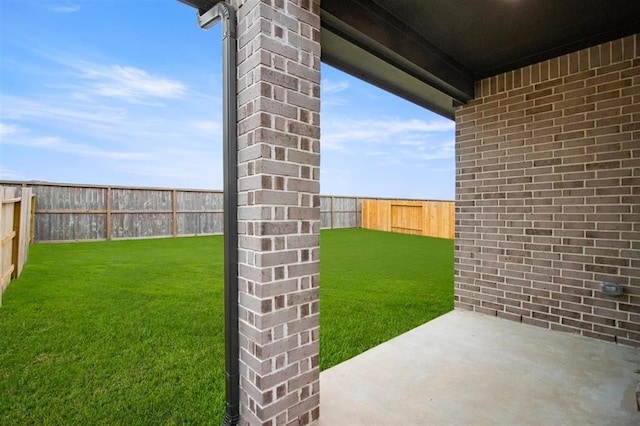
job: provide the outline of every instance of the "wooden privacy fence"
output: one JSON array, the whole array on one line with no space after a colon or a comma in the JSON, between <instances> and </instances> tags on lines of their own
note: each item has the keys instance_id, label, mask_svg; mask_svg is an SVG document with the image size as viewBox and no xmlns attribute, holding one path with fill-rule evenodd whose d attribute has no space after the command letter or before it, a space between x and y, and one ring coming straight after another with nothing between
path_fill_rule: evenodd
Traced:
<instances>
[{"instance_id":1,"label":"wooden privacy fence","mask_svg":"<svg viewBox=\"0 0 640 426\"><path fill-rule=\"evenodd\" d=\"M20 276L24 265L27 261L31 236L31 223L33 202L32 195L32 190L28 188L0 187L0 306L2 302L2 295L12 278L16 278Z\"/></svg>"},{"instance_id":2,"label":"wooden privacy fence","mask_svg":"<svg viewBox=\"0 0 640 426\"><path fill-rule=\"evenodd\" d=\"M222 233L223 215L223 193L218 191L165 189L54 184L38 184L31 185L38 201L35 216L35 242L126 239L218 234Z\"/></svg>"},{"instance_id":3,"label":"wooden privacy fence","mask_svg":"<svg viewBox=\"0 0 640 426\"><path fill-rule=\"evenodd\" d=\"M11 182L15 184L29 186L38 199L33 233L35 242L73 241L212 235L223 233L223 195L222 191L103 186L45 183ZM323 228L347 228L360 226L361 200L355 197L321 196L321 223Z\"/></svg>"},{"instance_id":4,"label":"wooden privacy fence","mask_svg":"<svg viewBox=\"0 0 640 426\"><path fill-rule=\"evenodd\" d=\"M30 187L37 199L37 207L32 231L34 242L76 241L211 235L223 233L223 195L222 191L128 187L120 187L33 182L8 182L9 184ZM321 228L365 228L446 238L454 238L454 202L380 199L367 199L345 196L320 196Z\"/></svg>"},{"instance_id":5,"label":"wooden privacy fence","mask_svg":"<svg viewBox=\"0 0 640 426\"><path fill-rule=\"evenodd\" d=\"M362 228L418 235L454 239L454 225L455 203L447 201L422 201L378 199L363 199L362 204Z\"/></svg>"}]
</instances>

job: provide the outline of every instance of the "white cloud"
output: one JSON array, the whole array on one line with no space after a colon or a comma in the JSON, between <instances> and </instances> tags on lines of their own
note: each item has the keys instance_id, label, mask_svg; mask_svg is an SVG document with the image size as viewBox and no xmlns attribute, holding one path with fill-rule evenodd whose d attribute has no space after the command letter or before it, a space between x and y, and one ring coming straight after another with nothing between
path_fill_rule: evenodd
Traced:
<instances>
[{"instance_id":1,"label":"white cloud","mask_svg":"<svg viewBox=\"0 0 640 426\"><path fill-rule=\"evenodd\" d=\"M352 158L352 161L363 161L371 167L379 166L384 168L413 167L441 167L441 161L452 161L454 157L454 123L446 120L394 119L381 117L377 119L370 118L365 120L343 119L326 119L323 123L323 131L321 135L321 147L327 156L332 155L326 151L337 151L342 159Z\"/></svg>"},{"instance_id":2,"label":"white cloud","mask_svg":"<svg viewBox=\"0 0 640 426\"><path fill-rule=\"evenodd\" d=\"M46 121L59 122L100 122L112 124L120 120L124 117L124 111L120 108L103 105L89 104L85 104L77 102L70 102L62 96L43 96L37 97L20 96L3 95L2 115L4 119L19 120L23 119L27 120L35 118L40 118Z\"/></svg>"},{"instance_id":3,"label":"white cloud","mask_svg":"<svg viewBox=\"0 0 640 426\"><path fill-rule=\"evenodd\" d=\"M52 5L50 6L50 10L57 13L72 13L76 12L80 10L80 6L79 5L71 4L66 4L64 5Z\"/></svg>"},{"instance_id":4,"label":"white cloud","mask_svg":"<svg viewBox=\"0 0 640 426\"><path fill-rule=\"evenodd\" d=\"M455 153L455 142L451 139L443 142L433 143L426 143L412 150L400 150L407 158L413 158L417 160L427 161L453 158Z\"/></svg>"},{"instance_id":5,"label":"white cloud","mask_svg":"<svg viewBox=\"0 0 640 426\"><path fill-rule=\"evenodd\" d=\"M413 120L401 121L394 121L392 120L385 124L391 131L395 133L408 131L421 132L440 132L454 130L456 124L452 121L443 121L445 120L425 122L424 120L412 119Z\"/></svg>"},{"instance_id":6,"label":"white cloud","mask_svg":"<svg viewBox=\"0 0 640 426\"><path fill-rule=\"evenodd\" d=\"M375 120L351 120L347 119L325 120L321 142L323 148L331 150L344 151L351 145L358 143L365 144L381 144L394 146L400 144L422 145L428 143L432 134L453 131L455 127L455 122L441 120L435 121L388 119L382 118Z\"/></svg>"},{"instance_id":7,"label":"white cloud","mask_svg":"<svg viewBox=\"0 0 640 426\"><path fill-rule=\"evenodd\" d=\"M220 133L222 130L221 122L217 121L194 121L190 123L193 127L193 128L201 130L205 132L209 132L211 133L216 132Z\"/></svg>"},{"instance_id":8,"label":"white cloud","mask_svg":"<svg viewBox=\"0 0 640 426\"><path fill-rule=\"evenodd\" d=\"M321 79L321 92L328 94L338 93L343 91L349 88L349 84L346 80L339 81L335 81L328 79Z\"/></svg>"},{"instance_id":9,"label":"white cloud","mask_svg":"<svg viewBox=\"0 0 640 426\"><path fill-rule=\"evenodd\" d=\"M21 130L19 126L5 124L0 122L0 136L4 136L18 133Z\"/></svg>"},{"instance_id":10,"label":"white cloud","mask_svg":"<svg viewBox=\"0 0 640 426\"><path fill-rule=\"evenodd\" d=\"M84 79L88 80L87 89L93 93L101 96L119 98L131 102L143 102L151 98L179 98L186 92L186 87L182 82L154 76L143 70L134 67L117 65L101 66L90 64L85 64L79 69Z\"/></svg>"},{"instance_id":11,"label":"white cloud","mask_svg":"<svg viewBox=\"0 0 640 426\"><path fill-rule=\"evenodd\" d=\"M72 56L67 52L60 50L51 50L47 51L34 49L30 52L49 61L49 65L41 65L36 69L30 71L34 74L39 71L39 79L47 87L65 91L66 96L71 96L77 99L84 99L88 97L100 97L116 99L137 104L150 104L162 99L175 99L183 97L188 91L187 85L180 81L157 75L149 71L135 66L113 63L96 62Z\"/></svg>"},{"instance_id":12,"label":"white cloud","mask_svg":"<svg viewBox=\"0 0 640 426\"><path fill-rule=\"evenodd\" d=\"M347 105L349 102L345 97L340 95L343 92L349 88L349 84L346 80L336 81L328 79L321 79L321 104L323 108Z\"/></svg>"},{"instance_id":13,"label":"white cloud","mask_svg":"<svg viewBox=\"0 0 640 426\"><path fill-rule=\"evenodd\" d=\"M148 154L140 152L132 152L117 150L107 150L84 144L70 142L62 137L35 135L31 131L21 128L19 132L14 132L14 137L3 139L3 144L10 145L14 145L27 148L35 148L41 150L55 151L82 157L88 157L104 159L131 160L140 160L148 157Z\"/></svg>"},{"instance_id":14,"label":"white cloud","mask_svg":"<svg viewBox=\"0 0 640 426\"><path fill-rule=\"evenodd\" d=\"M18 171L7 168L0 164L0 180L12 180L19 181L26 180L25 176L20 172Z\"/></svg>"},{"instance_id":15,"label":"white cloud","mask_svg":"<svg viewBox=\"0 0 640 426\"><path fill-rule=\"evenodd\" d=\"M159 177L193 178L211 177L221 181L222 175L222 165L219 159L208 153L194 151L190 154L185 153L184 157L180 158L172 158L171 162L163 161L163 156L167 153L163 151L161 155L157 155L154 160L141 163L123 163L118 165L119 170L135 175Z\"/></svg>"},{"instance_id":16,"label":"white cloud","mask_svg":"<svg viewBox=\"0 0 640 426\"><path fill-rule=\"evenodd\" d=\"M143 105L135 107L117 104L113 105L91 99L67 99L64 95L60 96L51 95L38 98L10 96L3 98L3 104L0 112L4 121L1 132L18 131L21 125L45 129L48 134L73 136L74 139L95 143L105 143L109 141L123 145L143 147L147 150L152 150L167 144L186 146L209 143L220 139L222 131L221 121L212 119L216 113L214 108L204 108L202 104L210 102L201 100L193 104L182 102L159 108Z\"/></svg>"},{"instance_id":17,"label":"white cloud","mask_svg":"<svg viewBox=\"0 0 640 426\"><path fill-rule=\"evenodd\" d=\"M117 183L138 182L150 185L219 188L221 184L221 123L210 97L173 101L159 108L146 105L137 105L109 102L102 98L89 97L69 99L62 91L39 97L10 96L3 100L0 130L5 148L16 152L22 150L30 155L45 157L54 153L62 154L72 164L79 159L85 159L82 164L91 164L90 159L111 161L96 161L96 172L108 177L101 179L105 182ZM67 169L64 181L86 182L84 177L73 178L72 169ZM23 180L34 179L33 171L27 176L19 176ZM57 179L47 176L48 181Z\"/></svg>"}]
</instances>

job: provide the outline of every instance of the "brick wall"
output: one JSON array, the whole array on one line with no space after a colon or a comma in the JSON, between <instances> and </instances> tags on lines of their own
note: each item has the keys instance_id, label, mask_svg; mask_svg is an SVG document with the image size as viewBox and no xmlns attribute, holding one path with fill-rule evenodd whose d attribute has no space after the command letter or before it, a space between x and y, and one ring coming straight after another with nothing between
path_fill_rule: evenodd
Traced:
<instances>
[{"instance_id":1,"label":"brick wall","mask_svg":"<svg viewBox=\"0 0 640 426\"><path fill-rule=\"evenodd\" d=\"M238 16L238 94L239 256L241 424L264 425L302 425L314 422L319 417L319 315L318 310L320 209L319 202L319 136L320 32L319 1L313 0L234 0Z\"/></svg>"},{"instance_id":2,"label":"brick wall","mask_svg":"<svg viewBox=\"0 0 640 426\"><path fill-rule=\"evenodd\" d=\"M455 303L457 308L467 309L538 326L631 345L640 345L640 35L635 35L476 82L476 99L456 111L456 187ZM598 290L602 280L624 285L625 295L617 297L605 296Z\"/></svg>"}]
</instances>

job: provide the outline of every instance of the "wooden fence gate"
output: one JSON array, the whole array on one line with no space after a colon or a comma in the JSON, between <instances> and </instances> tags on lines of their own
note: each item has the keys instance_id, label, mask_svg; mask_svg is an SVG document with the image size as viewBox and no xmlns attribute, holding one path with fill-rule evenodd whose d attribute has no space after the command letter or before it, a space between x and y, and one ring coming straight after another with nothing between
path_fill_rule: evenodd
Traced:
<instances>
[{"instance_id":1,"label":"wooden fence gate","mask_svg":"<svg viewBox=\"0 0 640 426\"><path fill-rule=\"evenodd\" d=\"M34 205L31 188L0 187L0 306L2 302L2 295L12 278L19 277L28 257L29 245L31 238L32 220L33 214L32 209Z\"/></svg>"},{"instance_id":2,"label":"wooden fence gate","mask_svg":"<svg viewBox=\"0 0 640 426\"><path fill-rule=\"evenodd\" d=\"M410 234L450 239L454 239L454 225L455 203L446 201L423 201L376 199L364 199L362 203L362 228Z\"/></svg>"}]
</instances>

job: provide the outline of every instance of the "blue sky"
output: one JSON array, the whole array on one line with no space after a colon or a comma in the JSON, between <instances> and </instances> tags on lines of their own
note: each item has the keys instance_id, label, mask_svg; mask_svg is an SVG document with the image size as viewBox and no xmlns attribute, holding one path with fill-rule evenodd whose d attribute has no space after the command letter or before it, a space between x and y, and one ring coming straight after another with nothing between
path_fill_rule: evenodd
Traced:
<instances>
[{"instance_id":1,"label":"blue sky","mask_svg":"<svg viewBox=\"0 0 640 426\"><path fill-rule=\"evenodd\" d=\"M40 180L56 182L183 188L222 189L221 100L222 95L220 26L206 32L197 27L193 10L173 0L0 0L0 180ZM454 199L454 123L323 64L321 100L321 190L322 194L433 199Z\"/></svg>"}]
</instances>

